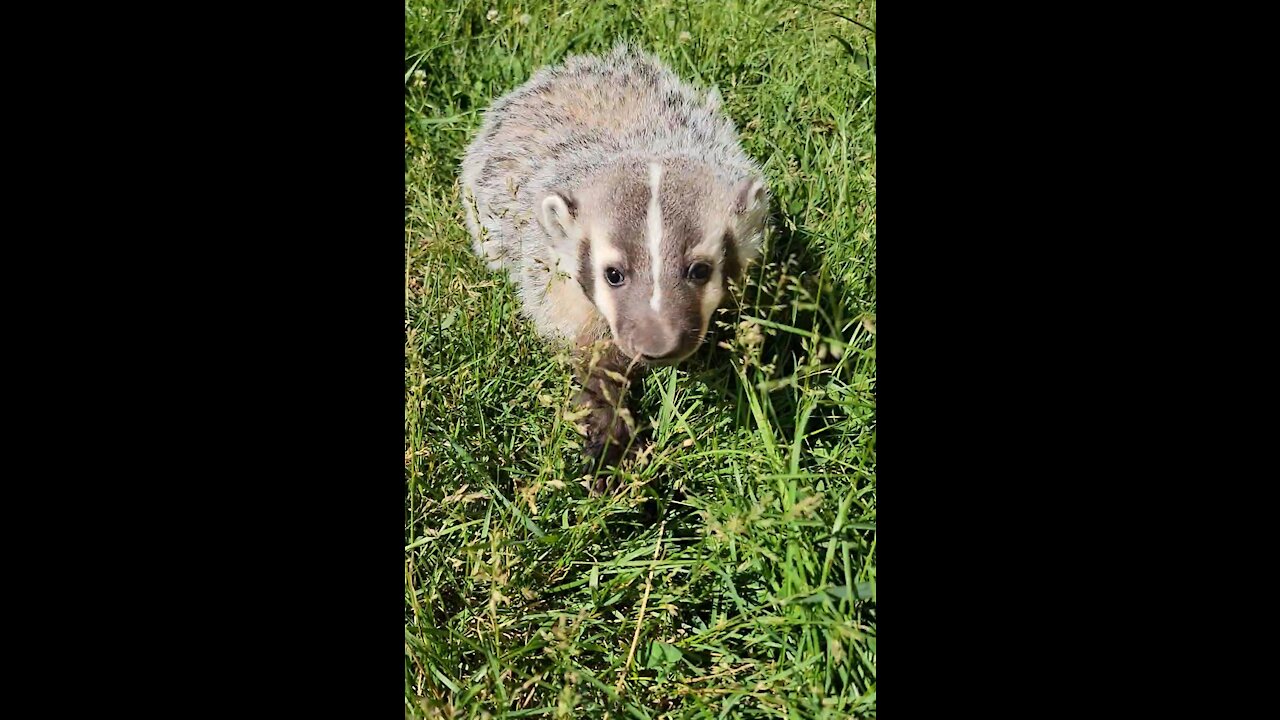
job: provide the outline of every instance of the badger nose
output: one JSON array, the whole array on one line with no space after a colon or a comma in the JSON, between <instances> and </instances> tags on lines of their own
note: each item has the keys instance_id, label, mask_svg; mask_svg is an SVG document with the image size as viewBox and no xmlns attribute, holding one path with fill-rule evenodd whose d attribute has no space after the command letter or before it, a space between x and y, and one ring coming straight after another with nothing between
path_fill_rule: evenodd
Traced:
<instances>
[{"instance_id":1,"label":"badger nose","mask_svg":"<svg viewBox=\"0 0 1280 720\"><path fill-rule=\"evenodd\" d=\"M678 336L673 333L658 331L647 334L639 339L635 346L636 351L644 361L660 361L667 360L677 357L681 349Z\"/></svg>"},{"instance_id":2,"label":"badger nose","mask_svg":"<svg viewBox=\"0 0 1280 720\"><path fill-rule=\"evenodd\" d=\"M672 344L669 346L645 346L639 349L642 360L646 362L664 361L673 359L679 357L679 346Z\"/></svg>"}]
</instances>

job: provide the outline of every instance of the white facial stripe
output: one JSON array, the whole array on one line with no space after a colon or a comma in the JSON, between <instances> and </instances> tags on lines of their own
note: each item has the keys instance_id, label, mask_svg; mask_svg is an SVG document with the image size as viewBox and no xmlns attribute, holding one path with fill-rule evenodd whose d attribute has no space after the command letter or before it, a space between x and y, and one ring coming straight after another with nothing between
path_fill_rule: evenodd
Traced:
<instances>
[{"instance_id":1,"label":"white facial stripe","mask_svg":"<svg viewBox=\"0 0 1280 720\"><path fill-rule=\"evenodd\" d=\"M593 276L593 300L596 306L609 324L611 329L615 328L616 312L612 294L613 290L604 278L605 269L610 266L619 267L622 263L623 255L608 239L606 233L596 228L590 235Z\"/></svg>"},{"instance_id":2,"label":"white facial stripe","mask_svg":"<svg viewBox=\"0 0 1280 720\"><path fill-rule=\"evenodd\" d=\"M662 264L660 248L662 239L662 217L659 194L662 171L661 165L657 163L649 163L650 197L647 214L646 236L650 253L652 285L652 292L649 304L654 311L659 311L661 303L661 282Z\"/></svg>"},{"instance_id":3,"label":"white facial stripe","mask_svg":"<svg viewBox=\"0 0 1280 720\"><path fill-rule=\"evenodd\" d=\"M711 260L712 273L702 289L701 308L702 332L705 334L715 312L720 306L724 298L723 279L724 273L723 262L725 255L724 237L734 228L727 226L717 232L710 233L691 249L689 255L690 259L699 258ZM711 218L707 218L705 227L715 227L716 223Z\"/></svg>"}]
</instances>

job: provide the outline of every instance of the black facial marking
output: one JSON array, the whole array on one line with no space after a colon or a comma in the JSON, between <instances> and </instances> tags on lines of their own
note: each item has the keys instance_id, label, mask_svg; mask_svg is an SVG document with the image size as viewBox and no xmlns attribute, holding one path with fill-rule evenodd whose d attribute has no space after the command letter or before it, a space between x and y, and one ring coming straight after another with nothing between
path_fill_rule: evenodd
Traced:
<instances>
[{"instance_id":1,"label":"black facial marking","mask_svg":"<svg viewBox=\"0 0 1280 720\"><path fill-rule=\"evenodd\" d=\"M577 275L579 283L587 297L594 303L593 293L594 285L594 281L591 256L590 251L590 242L584 238L579 247L579 265Z\"/></svg>"},{"instance_id":2,"label":"black facial marking","mask_svg":"<svg viewBox=\"0 0 1280 720\"><path fill-rule=\"evenodd\" d=\"M727 231L723 239L724 251L724 275L726 280L731 279L737 281L741 272L741 267L736 246L736 242L731 231Z\"/></svg>"}]
</instances>

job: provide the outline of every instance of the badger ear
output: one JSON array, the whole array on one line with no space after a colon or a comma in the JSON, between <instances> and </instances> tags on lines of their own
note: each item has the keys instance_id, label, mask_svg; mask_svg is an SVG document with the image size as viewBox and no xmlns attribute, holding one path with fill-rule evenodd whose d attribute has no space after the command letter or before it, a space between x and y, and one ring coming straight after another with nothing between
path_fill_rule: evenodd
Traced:
<instances>
[{"instance_id":1,"label":"badger ear","mask_svg":"<svg viewBox=\"0 0 1280 720\"><path fill-rule=\"evenodd\" d=\"M753 176L745 179L738 184L734 208L735 214L742 215L750 213L763 213L767 211L768 203L768 195L766 186L763 177Z\"/></svg>"},{"instance_id":2,"label":"badger ear","mask_svg":"<svg viewBox=\"0 0 1280 720\"><path fill-rule=\"evenodd\" d=\"M569 269L575 266L579 245L584 235L577 216L579 208L575 199L568 191L552 190L545 194L539 203L537 213L539 222L550 238L551 246L562 259L568 262Z\"/></svg>"}]
</instances>

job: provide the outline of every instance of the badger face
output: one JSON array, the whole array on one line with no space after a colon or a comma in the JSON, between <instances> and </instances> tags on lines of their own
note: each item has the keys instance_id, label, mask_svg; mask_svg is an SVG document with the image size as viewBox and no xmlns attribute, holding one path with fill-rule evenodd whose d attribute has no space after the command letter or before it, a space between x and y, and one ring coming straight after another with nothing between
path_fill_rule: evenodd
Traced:
<instances>
[{"instance_id":1,"label":"badger face","mask_svg":"<svg viewBox=\"0 0 1280 720\"><path fill-rule=\"evenodd\" d=\"M759 238L768 207L763 179L755 176L727 183L692 160L669 159L641 164L634 163L601 174L573 191L550 191L540 203L540 220L558 254L607 323L620 350L633 359L649 365L671 365L688 357L703 343L712 315L726 297L728 279L738 277L744 265L758 254Z\"/></svg>"}]
</instances>

